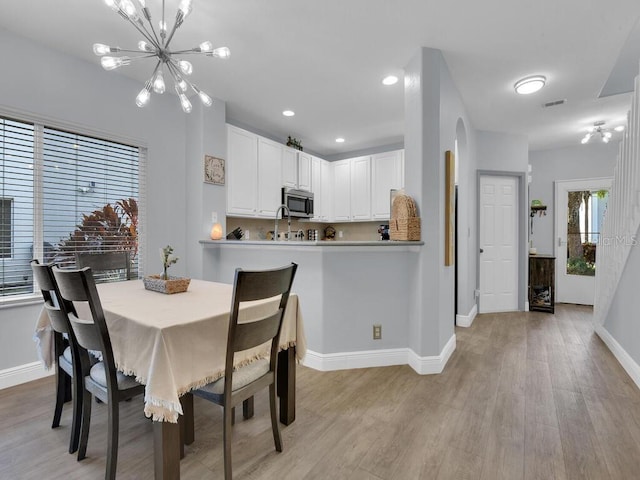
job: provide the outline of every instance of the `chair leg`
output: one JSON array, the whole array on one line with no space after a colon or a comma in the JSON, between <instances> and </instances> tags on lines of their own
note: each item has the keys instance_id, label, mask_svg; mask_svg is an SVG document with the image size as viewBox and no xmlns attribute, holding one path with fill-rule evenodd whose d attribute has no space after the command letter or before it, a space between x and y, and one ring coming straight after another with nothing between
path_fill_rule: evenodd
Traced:
<instances>
[{"instance_id":1,"label":"chair leg","mask_svg":"<svg viewBox=\"0 0 640 480\"><path fill-rule=\"evenodd\" d=\"M56 428L59 426L60 422L63 405L65 402L66 393L68 386L68 381L69 377L65 371L56 366L56 402L54 412L54 416L52 424L52 428Z\"/></svg>"},{"instance_id":2,"label":"chair leg","mask_svg":"<svg viewBox=\"0 0 640 480\"><path fill-rule=\"evenodd\" d=\"M244 419L249 419L253 417L254 415L254 396L252 396L243 401L243 415Z\"/></svg>"},{"instance_id":3,"label":"chair leg","mask_svg":"<svg viewBox=\"0 0 640 480\"><path fill-rule=\"evenodd\" d=\"M115 480L116 478L118 448L119 426L119 402L115 401L108 404L109 408L108 440L107 459L107 468L105 480Z\"/></svg>"},{"instance_id":4,"label":"chair leg","mask_svg":"<svg viewBox=\"0 0 640 480\"><path fill-rule=\"evenodd\" d=\"M90 392L86 390L83 391L82 412L81 430L77 461L83 460L86 456L86 452L88 440L90 423L91 414L92 396Z\"/></svg>"},{"instance_id":5,"label":"chair leg","mask_svg":"<svg viewBox=\"0 0 640 480\"><path fill-rule=\"evenodd\" d=\"M225 407L223 409L223 437L224 459L224 464L225 480L232 480L232 458L231 454L232 428L232 417L234 409Z\"/></svg>"},{"instance_id":6,"label":"chair leg","mask_svg":"<svg viewBox=\"0 0 640 480\"><path fill-rule=\"evenodd\" d=\"M78 450L81 426L82 425L83 397L84 388L82 378L76 378L81 376L76 375L71 379L72 383L73 397L73 416L69 449L69 453L73 453Z\"/></svg>"},{"instance_id":7,"label":"chair leg","mask_svg":"<svg viewBox=\"0 0 640 480\"><path fill-rule=\"evenodd\" d=\"M272 428L274 440L275 447L278 452L282 452L282 443L277 413L276 388L275 382L269 385L269 391L270 407Z\"/></svg>"}]
</instances>

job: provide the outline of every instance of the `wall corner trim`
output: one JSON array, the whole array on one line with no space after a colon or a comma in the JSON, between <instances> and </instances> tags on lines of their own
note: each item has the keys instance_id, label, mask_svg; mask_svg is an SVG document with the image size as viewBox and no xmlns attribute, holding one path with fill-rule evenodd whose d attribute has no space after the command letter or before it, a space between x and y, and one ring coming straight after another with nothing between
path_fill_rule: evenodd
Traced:
<instances>
[{"instance_id":1,"label":"wall corner trim","mask_svg":"<svg viewBox=\"0 0 640 480\"><path fill-rule=\"evenodd\" d=\"M595 330L598 335L607 346L636 385L640 388L640 366L602 325L598 325Z\"/></svg>"},{"instance_id":2,"label":"wall corner trim","mask_svg":"<svg viewBox=\"0 0 640 480\"><path fill-rule=\"evenodd\" d=\"M321 371L331 371L349 369L377 367L397 365L409 365L420 375L441 373L456 347L456 338L454 333L438 356L419 357L413 350L406 348L345 352L324 354L308 350L302 362L304 366Z\"/></svg>"},{"instance_id":3,"label":"wall corner trim","mask_svg":"<svg viewBox=\"0 0 640 480\"><path fill-rule=\"evenodd\" d=\"M49 370L45 370L41 362L39 361L34 362L3 370L0 370L0 390L18 385L42 378L55 374L55 367Z\"/></svg>"},{"instance_id":4,"label":"wall corner trim","mask_svg":"<svg viewBox=\"0 0 640 480\"><path fill-rule=\"evenodd\" d=\"M456 326L461 327L470 327L472 324L477 314L477 304L474 304L468 315L464 315L456 314Z\"/></svg>"}]
</instances>

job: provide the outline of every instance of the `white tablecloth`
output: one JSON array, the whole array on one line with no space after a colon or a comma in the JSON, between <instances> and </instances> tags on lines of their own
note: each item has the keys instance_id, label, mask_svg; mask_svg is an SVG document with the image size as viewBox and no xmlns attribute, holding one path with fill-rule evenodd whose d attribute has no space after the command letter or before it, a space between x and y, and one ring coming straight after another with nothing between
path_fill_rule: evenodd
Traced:
<instances>
[{"instance_id":1,"label":"white tablecloth","mask_svg":"<svg viewBox=\"0 0 640 480\"><path fill-rule=\"evenodd\" d=\"M175 422L182 412L179 397L185 393L224 376L227 335L233 285L192 280L187 292L169 295L145 290L141 280L134 281L99 284L98 289L109 330L117 368L127 374L135 376L137 380L145 385L145 414L157 421ZM306 348L302 317L297 295L290 294L280 339L280 348L285 349L295 345L298 360L304 356ZM43 311L36 326L36 338L40 341L42 362L49 366L52 361L52 343L44 345L50 328L47 316ZM266 315L277 308L279 298L264 302L252 302L241 309L241 320L248 314ZM245 364L268 355L269 348L265 346L236 355L236 365ZM78 304L78 313L81 318L88 315L88 308Z\"/></svg>"}]
</instances>

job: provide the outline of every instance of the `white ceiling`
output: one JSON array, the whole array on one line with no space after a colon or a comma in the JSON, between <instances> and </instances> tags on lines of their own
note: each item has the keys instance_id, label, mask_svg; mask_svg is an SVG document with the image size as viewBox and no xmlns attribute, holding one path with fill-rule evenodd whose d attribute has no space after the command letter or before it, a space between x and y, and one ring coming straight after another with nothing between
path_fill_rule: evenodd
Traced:
<instances>
[{"instance_id":1,"label":"white ceiling","mask_svg":"<svg viewBox=\"0 0 640 480\"><path fill-rule=\"evenodd\" d=\"M402 76L403 68L421 45L441 50L476 129L529 135L531 150L578 145L587 127L600 119L612 126L625 122L630 102L629 93L598 98L640 14L639 0L445 0L193 0L194 9L174 38L173 49L190 48L209 38L215 46L228 46L233 54L228 61L195 56L192 80L207 92L227 102L227 118L286 140L288 134L302 140L305 149L326 156L403 141L404 126L402 81L392 87L383 87L380 79L391 73ZM0 3L0 26L99 66L99 59L92 54L92 43L99 42L133 49L139 39L134 29L99 0L31 0ZM547 86L535 95L517 97L512 88L516 80L535 73L547 76ZM103 75L127 75L145 82L154 66L152 60ZM161 0L146 0L154 19L160 16ZM169 19L174 17L179 0L166 0ZM542 103L565 98L567 104L543 110ZM289 119L280 115L283 109L293 109L297 114ZM637 72L638 60L621 58L622 63L634 61L632 70ZM335 144L335 137L346 137L345 144ZM138 92L137 86L130 94L132 103Z\"/></svg>"}]
</instances>

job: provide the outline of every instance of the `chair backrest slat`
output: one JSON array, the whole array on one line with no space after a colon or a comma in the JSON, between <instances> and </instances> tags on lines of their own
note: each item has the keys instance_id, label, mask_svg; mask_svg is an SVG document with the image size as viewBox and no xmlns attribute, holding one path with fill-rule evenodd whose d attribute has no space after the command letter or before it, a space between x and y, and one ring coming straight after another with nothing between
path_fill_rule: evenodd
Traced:
<instances>
[{"instance_id":1,"label":"chair backrest slat","mask_svg":"<svg viewBox=\"0 0 640 480\"><path fill-rule=\"evenodd\" d=\"M127 251L118 251L114 252L94 253L76 253L76 264L79 269L89 266L94 274L105 271L124 270L125 274L125 279L131 279L131 268L129 252Z\"/></svg>"},{"instance_id":2,"label":"chair backrest slat","mask_svg":"<svg viewBox=\"0 0 640 480\"><path fill-rule=\"evenodd\" d=\"M260 345L274 338L278 333L282 316L282 312L279 308L276 313L268 317L248 323L238 323L236 327L235 336L235 340L233 346L235 352L243 351Z\"/></svg>"},{"instance_id":3,"label":"chair backrest slat","mask_svg":"<svg viewBox=\"0 0 640 480\"><path fill-rule=\"evenodd\" d=\"M98 351L103 351L103 346L101 339L100 334L94 323L80 319L74 315L69 315L69 320L77 340L78 344L87 350Z\"/></svg>"},{"instance_id":4,"label":"chair backrest slat","mask_svg":"<svg viewBox=\"0 0 640 480\"><path fill-rule=\"evenodd\" d=\"M239 302L243 302L269 298L279 295L285 292L289 289L293 278L294 272L288 272L290 267L286 267L284 274L281 270L249 271L244 271L240 270L241 274L237 281L238 282L235 294Z\"/></svg>"}]
</instances>

